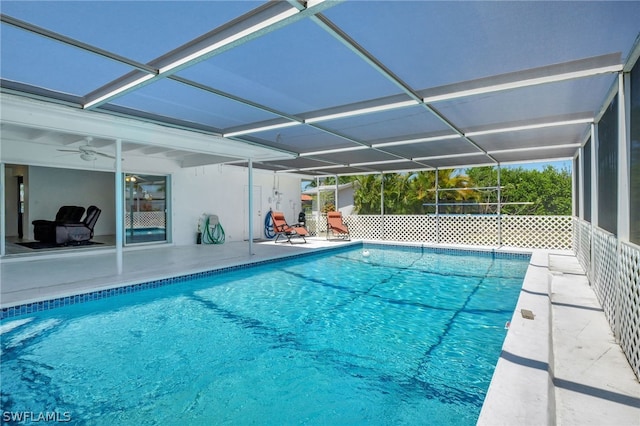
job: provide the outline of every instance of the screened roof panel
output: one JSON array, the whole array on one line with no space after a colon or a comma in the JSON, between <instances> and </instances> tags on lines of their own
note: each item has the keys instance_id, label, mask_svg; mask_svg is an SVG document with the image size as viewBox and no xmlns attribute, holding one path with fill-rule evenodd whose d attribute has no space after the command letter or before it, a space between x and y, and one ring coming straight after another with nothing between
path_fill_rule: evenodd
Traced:
<instances>
[{"instance_id":1,"label":"screened roof panel","mask_svg":"<svg viewBox=\"0 0 640 426\"><path fill-rule=\"evenodd\" d=\"M384 150L394 154L410 158L448 155L455 154L478 153L479 149L474 146L463 138L452 139L426 142L411 144L386 147L382 148Z\"/></svg>"},{"instance_id":2,"label":"screened roof panel","mask_svg":"<svg viewBox=\"0 0 640 426\"><path fill-rule=\"evenodd\" d=\"M295 125L295 126L252 133L246 136L241 136L242 138L282 149L291 150L295 152L302 153L312 152L320 150L343 148L356 146L358 145L348 140L327 132L320 130L308 125Z\"/></svg>"},{"instance_id":3,"label":"screened roof panel","mask_svg":"<svg viewBox=\"0 0 640 426\"><path fill-rule=\"evenodd\" d=\"M499 162L515 162L530 161L528 162L546 160L550 158L563 158L568 159L574 156L576 149L574 148L561 148L557 149L542 149L536 150L534 149L526 151L508 151L492 154Z\"/></svg>"},{"instance_id":4,"label":"screened roof panel","mask_svg":"<svg viewBox=\"0 0 640 426\"><path fill-rule=\"evenodd\" d=\"M280 171L297 169L306 174L356 173L432 167L461 167L505 161L510 162L571 157L609 93L628 58L638 57L640 2L432 2L428 1L278 2L171 2L68 2L55 0L46 2L2 1L1 82L3 94L43 98L93 115L93 110L201 132L219 132L231 139L276 150L273 158L299 154L304 156L285 164L263 162L259 167ZM348 168L336 164L372 164ZM569 120L574 124L542 126ZM76 129L63 129L68 133L87 133ZM469 139L490 153L484 155ZM308 159L309 153L325 161Z\"/></svg>"},{"instance_id":5,"label":"screened roof panel","mask_svg":"<svg viewBox=\"0 0 640 426\"><path fill-rule=\"evenodd\" d=\"M546 128L534 129L485 135L479 135L472 137L473 141L487 151L491 151L532 147L553 146L557 145L576 144L581 143L584 137L589 130L590 124L575 124Z\"/></svg>"},{"instance_id":6,"label":"screened roof panel","mask_svg":"<svg viewBox=\"0 0 640 426\"><path fill-rule=\"evenodd\" d=\"M484 77L614 52L622 52L625 56L637 35L637 18L640 14L640 2L492 2L488 1L466 2L364 2L346 2L325 12L326 16L338 25L415 89L420 89Z\"/></svg>"},{"instance_id":7,"label":"screened roof panel","mask_svg":"<svg viewBox=\"0 0 640 426\"><path fill-rule=\"evenodd\" d=\"M0 74L1 78L78 96L82 96L94 88L110 81L131 70L130 67L82 50L48 39L27 32L23 30L2 24L0 36L2 43L0 51Z\"/></svg>"},{"instance_id":8,"label":"screened roof panel","mask_svg":"<svg viewBox=\"0 0 640 426\"><path fill-rule=\"evenodd\" d=\"M406 161L396 161L398 162L380 164L367 166L370 172L393 172L403 170L414 170L427 169L431 168L430 165L425 164L420 162Z\"/></svg>"},{"instance_id":9,"label":"screened roof panel","mask_svg":"<svg viewBox=\"0 0 640 426\"><path fill-rule=\"evenodd\" d=\"M495 166L495 162L489 159L486 155L479 154L477 155L468 155L464 156L464 163L461 163L460 158L453 157L443 158L439 158L420 160L424 163L428 163L431 167L436 168L456 168L462 165L478 166L482 166L486 165L491 166Z\"/></svg>"},{"instance_id":10,"label":"screened roof panel","mask_svg":"<svg viewBox=\"0 0 640 426\"><path fill-rule=\"evenodd\" d=\"M583 117L594 117L615 80L615 76L607 74L603 76L551 83L543 85L527 87L434 103L435 107L448 118L454 122L465 132L480 130L490 128L508 127L517 124L534 121L557 121L575 117L578 113Z\"/></svg>"},{"instance_id":11,"label":"screened roof panel","mask_svg":"<svg viewBox=\"0 0 640 426\"><path fill-rule=\"evenodd\" d=\"M305 20L284 27L200 63L179 73L179 75L202 82L213 87L230 92L252 101L267 105L289 114L295 114L399 93L398 88L380 75L352 52L312 22Z\"/></svg>"},{"instance_id":12,"label":"screened roof panel","mask_svg":"<svg viewBox=\"0 0 640 426\"><path fill-rule=\"evenodd\" d=\"M338 167L324 168L320 169L316 171L312 174L319 176L326 175L340 175L352 173L367 174L367 173L376 172L375 170L371 170L365 167L342 167L336 166Z\"/></svg>"},{"instance_id":13,"label":"screened roof panel","mask_svg":"<svg viewBox=\"0 0 640 426\"><path fill-rule=\"evenodd\" d=\"M391 138L399 139L422 135L442 133L449 129L446 125L423 106L408 107L327 121L320 124L326 128L335 130L362 142L384 141Z\"/></svg>"},{"instance_id":14,"label":"screened roof panel","mask_svg":"<svg viewBox=\"0 0 640 426\"><path fill-rule=\"evenodd\" d=\"M207 125L220 129L247 124L256 121L271 119L277 116L272 114L214 94L165 78L115 99L112 104L137 109L145 112L157 114Z\"/></svg>"},{"instance_id":15,"label":"screened roof panel","mask_svg":"<svg viewBox=\"0 0 640 426\"><path fill-rule=\"evenodd\" d=\"M364 149L360 150L350 151L331 154L313 156L314 159L323 160L329 162L334 162L338 164L356 164L373 162L394 161L398 159L398 157L387 153L372 149Z\"/></svg>"},{"instance_id":16,"label":"screened roof panel","mask_svg":"<svg viewBox=\"0 0 640 426\"><path fill-rule=\"evenodd\" d=\"M306 157L298 157L293 159L279 160L270 163L277 165L278 169L303 169L321 167L326 167L332 165L329 163L315 159Z\"/></svg>"},{"instance_id":17,"label":"screened roof panel","mask_svg":"<svg viewBox=\"0 0 640 426\"><path fill-rule=\"evenodd\" d=\"M3 13L67 36L113 52L141 62L147 62L253 9L263 3L258 1L11 1L3 0L1 6Z\"/></svg>"}]
</instances>

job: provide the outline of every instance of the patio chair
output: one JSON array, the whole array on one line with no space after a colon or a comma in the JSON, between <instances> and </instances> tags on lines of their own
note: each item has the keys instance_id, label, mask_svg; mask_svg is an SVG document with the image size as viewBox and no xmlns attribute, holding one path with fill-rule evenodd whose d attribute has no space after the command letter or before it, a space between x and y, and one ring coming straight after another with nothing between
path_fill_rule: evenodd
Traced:
<instances>
[{"instance_id":1,"label":"patio chair","mask_svg":"<svg viewBox=\"0 0 640 426\"><path fill-rule=\"evenodd\" d=\"M34 221L34 235L35 239L43 242L53 243L59 245L69 245L80 244L91 240L94 235L94 227L101 213L101 209L95 206L90 206L86 211L86 215L81 222L77 215L78 210L76 210L75 221L70 220L57 222L58 221ZM40 223L36 224L36 222L49 222L47 223ZM81 208L83 213L85 208Z\"/></svg>"},{"instance_id":2,"label":"patio chair","mask_svg":"<svg viewBox=\"0 0 640 426\"><path fill-rule=\"evenodd\" d=\"M80 222L85 211L85 208L80 206L63 206L59 208L54 220L36 220L31 223L34 225L34 239L42 242L55 243L56 237L56 227L63 224Z\"/></svg>"},{"instance_id":3,"label":"patio chair","mask_svg":"<svg viewBox=\"0 0 640 426\"><path fill-rule=\"evenodd\" d=\"M275 243L280 237L284 237L289 243L293 244L292 239L297 237L302 238L305 244L306 242L305 236L309 236L309 232L303 227L298 224L291 226L287 224L284 214L281 212L272 212L272 218L274 227L274 231L276 235Z\"/></svg>"},{"instance_id":4,"label":"patio chair","mask_svg":"<svg viewBox=\"0 0 640 426\"><path fill-rule=\"evenodd\" d=\"M333 236L343 239L348 240L350 239L350 233L347 225L343 223L342 217L342 213L339 211L332 211L327 213L327 239L329 239L329 233L331 232Z\"/></svg>"}]
</instances>

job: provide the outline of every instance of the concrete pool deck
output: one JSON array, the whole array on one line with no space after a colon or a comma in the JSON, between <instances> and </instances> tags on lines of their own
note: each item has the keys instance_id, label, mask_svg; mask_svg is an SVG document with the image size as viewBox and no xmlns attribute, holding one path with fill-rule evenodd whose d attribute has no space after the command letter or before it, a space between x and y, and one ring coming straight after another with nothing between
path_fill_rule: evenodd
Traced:
<instances>
[{"instance_id":1,"label":"concrete pool deck","mask_svg":"<svg viewBox=\"0 0 640 426\"><path fill-rule=\"evenodd\" d=\"M640 386L620 346L616 343L608 323L582 268L572 253L553 253L534 250L521 293L478 423L480 425L598 425L640 426Z\"/></svg>"},{"instance_id":2,"label":"concrete pool deck","mask_svg":"<svg viewBox=\"0 0 640 426\"><path fill-rule=\"evenodd\" d=\"M572 253L565 252L534 250L517 307L478 423L484 425L640 425L640 386L620 348L615 342L608 324L583 272ZM5 307L138 283L287 256L350 244L339 241L327 241L323 238L309 238L307 244L275 244L271 241L254 243L251 256L247 242L232 242L221 245L172 246L167 245L125 249L123 257L123 274L118 274L114 247L55 253L7 256L0 261L0 305ZM532 250L501 248L463 247L469 249L528 252Z\"/></svg>"}]
</instances>

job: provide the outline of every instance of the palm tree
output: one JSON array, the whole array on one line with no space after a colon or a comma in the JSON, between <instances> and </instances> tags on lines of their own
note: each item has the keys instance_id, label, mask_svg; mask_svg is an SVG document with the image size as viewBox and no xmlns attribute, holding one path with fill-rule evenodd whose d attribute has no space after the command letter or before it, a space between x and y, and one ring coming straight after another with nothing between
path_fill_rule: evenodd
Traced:
<instances>
[{"instance_id":1,"label":"palm tree","mask_svg":"<svg viewBox=\"0 0 640 426\"><path fill-rule=\"evenodd\" d=\"M354 197L355 210L360 214L380 214L380 192L381 184L380 175L363 175L355 177L358 184L358 188L355 192Z\"/></svg>"},{"instance_id":2,"label":"palm tree","mask_svg":"<svg viewBox=\"0 0 640 426\"><path fill-rule=\"evenodd\" d=\"M445 189L445 191L438 191L439 202L450 203L460 203L472 201L477 202L480 195L477 191L473 189L473 181L466 175L458 173L453 169L446 169L444 170L438 170L438 185L439 189ZM452 212L460 213L464 212L464 206L460 205L456 205L446 209L447 212Z\"/></svg>"}]
</instances>

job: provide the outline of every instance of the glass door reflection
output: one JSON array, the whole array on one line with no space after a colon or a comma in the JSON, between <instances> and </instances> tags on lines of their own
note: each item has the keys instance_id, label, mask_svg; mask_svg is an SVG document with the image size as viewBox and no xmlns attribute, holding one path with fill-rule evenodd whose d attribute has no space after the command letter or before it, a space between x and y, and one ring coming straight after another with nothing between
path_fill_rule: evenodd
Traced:
<instances>
[{"instance_id":1,"label":"glass door reflection","mask_svg":"<svg viewBox=\"0 0 640 426\"><path fill-rule=\"evenodd\" d=\"M135 174L126 174L124 187L125 209L124 227L125 231L125 244L131 244L163 241L167 241L166 218L167 209L166 198L167 180L166 176L159 176Z\"/></svg>"}]
</instances>

